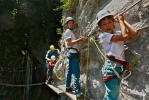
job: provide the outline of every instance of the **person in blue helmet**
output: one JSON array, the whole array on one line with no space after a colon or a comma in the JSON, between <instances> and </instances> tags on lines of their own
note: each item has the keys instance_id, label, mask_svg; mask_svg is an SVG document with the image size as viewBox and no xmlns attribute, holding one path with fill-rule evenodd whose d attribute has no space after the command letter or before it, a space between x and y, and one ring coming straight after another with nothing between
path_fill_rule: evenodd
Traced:
<instances>
[{"instance_id":1,"label":"person in blue helmet","mask_svg":"<svg viewBox=\"0 0 149 100\"><path fill-rule=\"evenodd\" d=\"M117 77L115 73L112 68L114 67L112 66L116 66L115 69L118 73L123 73L121 66L126 69L127 67L128 69L126 70L129 70L128 62L126 62L124 52L124 42L133 38L137 36L138 34L137 30L131 25L127 22L122 14L119 14L115 19L112 13L106 10L102 10L98 12L96 19L97 24L102 33L101 34L99 37L100 42L102 46L107 58L102 68L103 82L104 80L105 90L106 88L104 98L103 100L118 100L120 83L121 83L121 79ZM121 31L115 31L115 24L118 23L119 23Z\"/></svg>"},{"instance_id":2,"label":"person in blue helmet","mask_svg":"<svg viewBox=\"0 0 149 100\"><path fill-rule=\"evenodd\" d=\"M47 81L48 82L46 83L51 84L54 82L52 77L53 75L53 71L54 65L56 62L58 58L59 54L59 50L57 49L55 49L54 45L50 45L49 50L47 52L45 57L46 61L47 73L47 77L46 75L47 79L46 77Z\"/></svg>"},{"instance_id":3,"label":"person in blue helmet","mask_svg":"<svg viewBox=\"0 0 149 100\"><path fill-rule=\"evenodd\" d=\"M79 55L79 48L78 44L82 41L84 41L88 38L82 37L81 37L77 39L74 34L73 30L75 25L75 20L71 17L67 17L65 21L64 25L66 28L66 29L63 35L64 41L65 46L67 50L67 56L69 60L69 65L67 69L66 78L66 92L71 92L72 90L71 86L70 88L72 74L74 77L74 84L73 84L76 96L79 97L81 96L80 86L79 81L80 77L79 58L80 60Z\"/></svg>"}]
</instances>

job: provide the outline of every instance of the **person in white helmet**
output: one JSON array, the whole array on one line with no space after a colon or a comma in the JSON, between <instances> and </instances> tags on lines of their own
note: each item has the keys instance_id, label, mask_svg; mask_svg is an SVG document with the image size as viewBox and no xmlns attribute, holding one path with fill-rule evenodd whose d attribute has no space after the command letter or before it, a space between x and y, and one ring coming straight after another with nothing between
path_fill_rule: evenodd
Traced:
<instances>
[{"instance_id":1,"label":"person in white helmet","mask_svg":"<svg viewBox=\"0 0 149 100\"><path fill-rule=\"evenodd\" d=\"M67 70L66 79L66 92L71 92L72 90L71 86L70 88L72 74L74 77L74 88L76 96L79 97L81 93L80 88L79 80L80 76L79 60L79 50L78 43L82 42L80 41L84 41L88 38L82 37L81 37L77 39L74 34L73 31L75 24L75 20L71 17L67 17L64 23L64 25L66 28L66 29L63 35L65 46L67 48L68 52L67 51L67 56L69 60L69 65Z\"/></svg>"},{"instance_id":2,"label":"person in white helmet","mask_svg":"<svg viewBox=\"0 0 149 100\"><path fill-rule=\"evenodd\" d=\"M101 10L97 15L96 19L97 23L97 24L99 28L102 32L100 36L99 37L100 42L106 55L107 55L107 59L106 59L104 64L102 70L103 79L106 90L105 92L104 99L102 100L118 100L119 90L120 85L121 81L121 79L117 77L112 68L115 64L116 66L116 70L119 74L123 72L120 66L123 66L123 68L127 69L128 72L130 70L128 64L128 62L126 62L124 52L124 41L126 41L133 38L137 36L138 33L136 29L125 20L123 15L118 15L118 16L115 21L113 14L110 12L106 10ZM118 23L119 23L121 31L115 31L115 24Z\"/></svg>"},{"instance_id":3,"label":"person in white helmet","mask_svg":"<svg viewBox=\"0 0 149 100\"><path fill-rule=\"evenodd\" d=\"M46 81L49 85L50 84L54 83L54 81L52 77L53 75L53 71L54 65L56 62L58 58L59 54L59 50L57 49L55 49L54 45L50 45L49 48L49 49L46 54L45 58L46 62L46 70L47 68L46 73Z\"/></svg>"},{"instance_id":4,"label":"person in white helmet","mask_svg":"<svg viewBox=\"0 0 149 100\"><path fill-rule=\"evenodd\" d=\"M56 57L53 55L52 54L51 58L48 63L48 84L54 84L53 75L53 69L57 61Z\"/></svg>"}]
</instances>

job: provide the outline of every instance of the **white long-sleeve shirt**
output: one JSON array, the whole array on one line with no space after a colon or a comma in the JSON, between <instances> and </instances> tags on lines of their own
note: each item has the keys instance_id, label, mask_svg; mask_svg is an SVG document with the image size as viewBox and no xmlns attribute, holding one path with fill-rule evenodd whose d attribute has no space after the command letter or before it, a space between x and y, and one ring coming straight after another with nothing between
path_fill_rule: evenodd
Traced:
<instances>
[{"instance_id":1,"label":"white long-sleeve shirt","mask_svg":"<svg viewBox=\"0 0 149 100\"><path fill-rule=\"evenodd\" d=\"M105 53L107 54L105 55L110 55L114 56L118 59L125 61L124 48L124 42L123 41L113 42L111 40L112 36L115 35L119 35L122 33L118 31L113 34L105 32L104 32L99 36L100 42L103 48Z\"/></svg>"},{"instance_id":2,"label":"white long-sleeve shirt","mask_svg":"<svg viewBox=\"0 0 149 100\"><path fill-rule=\"evenodd\" d=\"M68 29L64 32L63 36L66 48L76 48L78 51L79 49L77 44L75 44L72 46L68 46L66 42L67 39L71 39L72 41L75 40L76 40L76 38L73 32L71 31L73 30ZM73 49L70 49L70 52L73 53L77 53L77 51Z\"/></svg>"}]
</instances>

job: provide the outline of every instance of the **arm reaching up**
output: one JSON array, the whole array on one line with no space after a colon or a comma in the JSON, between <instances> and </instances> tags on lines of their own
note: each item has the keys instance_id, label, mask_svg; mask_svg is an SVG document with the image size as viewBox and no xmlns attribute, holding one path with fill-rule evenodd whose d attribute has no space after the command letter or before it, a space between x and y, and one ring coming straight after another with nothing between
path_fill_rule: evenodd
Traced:
<instances>
[{"instance_id":1,"label":"arm reaching up","mask_svg":"<svg viewBox=\"0 0 149 100\"><path fill-rule=\"evenodd\" d=\"M118 15L117 19L120 25L121 30L122 34L120 35L113 35L111 39L111 41L115 42L120 41L126 41L130 39L130 33L127 28L125 24L124 16L122 15Z\"/></svg>"},{"instance_id":2,"label":"arm reaching up","mask_svg":"<svg viewBox=\"0 0 149 100\"><path fill-rule=\"evenodd\" d=\"M132 38L138 35L138 32L136 28L135 28L131 25L125 20L124 22L126 27L127 27L128 32L130 33L130 37Z\"/></svg>"}]
</instances>

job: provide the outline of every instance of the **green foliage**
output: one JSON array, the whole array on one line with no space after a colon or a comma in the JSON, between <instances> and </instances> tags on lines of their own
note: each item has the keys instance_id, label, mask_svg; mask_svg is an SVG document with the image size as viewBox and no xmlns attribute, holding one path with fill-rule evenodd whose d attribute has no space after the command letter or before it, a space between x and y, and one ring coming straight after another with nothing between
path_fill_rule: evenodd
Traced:
<instances>
[{"instance_id":1,"label":"green foliage","mask_svg":"<svg viewBox=\"0 0 149 100\"><path fill-rule=\"evenodd\" d=\"M21 0L16 0L16 3L19 4L21 3Z\"/></svg>"},{"instance_id":2,"label":"green foliage","mask_svg":"<svg viewBox=\"0 0 149 100\"><path fill-rule=\"evenodd\" d=\"M57 7L60 3L59 0L28 0L30 1L23 0L25 1L19 0L0 0L0 18L1 16L0 22L0 26L4 26L0 28L0 67L17 66L21 66L21 63L23 58L20 52L22 48L25 48L26 37L25 34L28 34L27 40L28 42L28 48L34 53L36 57L43 58L40 56L44 56L46 50L45 49L48 45L53 44L57 46L58 41L61 36L56 32L61 33L60 29L56 30L56 27L61 27L61 25L59 21L61 18L62 13L63 12L59 11L54 12L53 9Z\"/></svg>"},{"instance_id":3,"label":"green foliage","mask_svg":"<svg viewBox=\"0 0 149 100\"><path fill-rule=\"evenodd\" d=\"M60 1L62 5L59 7L53 10L58 10L63 9L67 11L72 11L74 9L72 7L75 1L79 1L77 0L60 0Z\"/></svg>"},{"instance_id":4,"label":"green foliage","mask_svg":"<svg viewBox=\"0 0 149 100\"><path fill-rule=\"evenodd\" d=\"M18 12L18 10L16 9L14 9L11 11L10 12L12 16L16 16Z\"/></svg>"},{"instance_id":5,"label":"green foliage","mask_svg":"<svg viewBox=\"0 0 149 100\"><path fill-rule=\"evenodd\" d=\"M72 5L75 0L61 0L62 4L63 2L62 8L67 10L71 10Z\"/></svg>"},{"instance_id":6,"label":"green foliage","mask_svg":"<svg viewBox=\"0 0 149 100\"><path fill-rule=\"evenodd\" d=\"M56 30L57 34L62 35L62 29L61 28L57 28Z\"/></svg>"},{"instance_id":7,"label":"green foliage","mask_svg":"<svg viewBox=\"0 0 149 100\"><path fill-rule=\"evenodd\" d=\"M57 46L58 46L58 41L60 37L61 30L60 30L61 25L60 23L62 12L61 10L59 11L54 12L53 9L57 8L60 4L59 0L0 0L0 68L17 68L22 67L26 68L26 60L21 52L23 50L28 50L32 57L31 60L34 61L32 65L34 67L40 67L44 68L44 61L41 59L44 58L44 57L49 44L53 44ZM0 87L1 92L5 92L3 93L8 95L3 99L1 98L0 100L23 100L24 96L24 88L8 88ZM8 75L6 71L6 74L4 74L0 75L1 82L17 84L17 82L21 82L21 84L24 82L25 78L21 76L23 80L18 80L13 73L13 78L10 79L9 73ZM43 80L42 73L43 75L43 71L42 69L38 70L37 68L36 72L33 72L33 81L38 82L36 79L41 80ZM37 92L42 92L40 88L39 91L35 91L34 93L36 98L36 100L42 100L43 98L41 95L45 94L45 90L42 94ZM44 96L44 100L49 100L50 97L47 98ZM42 64L37 63L37 60L41 62ZM37 93L38 93L39 96L37 98ZM59 29L55 29L58 27ZM21 73L24 75L26 74ZM58 32L59 34L56 33ZM35 99L30 99L33 100ZM55 100L57 99L52 99Z\"/></svg>"}]
</instances>

